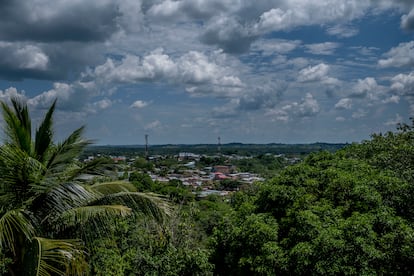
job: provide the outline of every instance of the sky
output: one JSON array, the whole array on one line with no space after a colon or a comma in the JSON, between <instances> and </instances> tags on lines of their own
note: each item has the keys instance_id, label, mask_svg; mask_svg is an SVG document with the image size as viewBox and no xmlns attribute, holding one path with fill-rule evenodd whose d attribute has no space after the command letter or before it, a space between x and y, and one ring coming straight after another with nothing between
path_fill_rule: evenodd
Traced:
<instances>
[{"instance_id":1,"label":"sky","mask_svg":"<svg viewBox=\"0 0 414 276\"><path fill-rule=\"evenodd\" d=\"M324 142L335 143L358 142L369 138L371 134L395 130L397 123L408 123L414 115L414 0L152 0L8 0L0 2L0 100L7 102L12 97L19 97L28 104L36 125L53 101L57 99L55 119L56 137L62 139L81 125L86 125L86 137L101 145L121 145L144 144L146 133L150 144L180 144L217 143L220 136L221 143L303 143Z\"/></svg>"}]
</instances>

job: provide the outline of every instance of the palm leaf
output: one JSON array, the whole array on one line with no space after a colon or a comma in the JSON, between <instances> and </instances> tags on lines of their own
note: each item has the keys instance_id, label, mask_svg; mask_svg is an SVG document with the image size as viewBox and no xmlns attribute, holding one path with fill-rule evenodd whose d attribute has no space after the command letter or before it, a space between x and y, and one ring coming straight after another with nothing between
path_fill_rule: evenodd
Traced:
<instances>
[{"instance_id":1,"label":"palm leaf","mask_svg":"<svg viewBox=\"0 0 414 276\"><path fill-rule=\"evenodd\" d=\"M144 193L138 192L120 192L104 195L100 199L95 202L92 202L91 205L121 204L129 207L136 213L140 213L153 218L159 221L162 221L170 214L171 208L170 204L164 199L157 195L153 194Z\"/></svg>"},{"instance_id":2,"label":"palm leaf","mask_svg":"<svg viewBox=\"0 0 414 276\"><path fill-rule=\"evenodd\" d=\"M69 169L66 173L67 177L67 181L70 181L75 179L83 174L100 175L104 175L108 173L113 167L114 164L113 161L107 158L99 158L92 160L80 166L74 167Z\"/></svg>"},{"instance_id":3,"label":"palm leaf","mask_svg":"<svg viewBox=\"0 0 414 276\"><path fill-rule=\"evenodd\" d=\"M86 252L84 251L83 244L80 240L61 240L49 239L38 237L34 237L31 250L27 253L25 257L23 274L26 275L47 276L56 275L85 275L88 267L85 258Z\"/></svg>"},{"instance_id":4,"label":"palm leaf","mask_svg":"<svg viewBox=\"0 0 414 276\"><path fill-rule=\"evenodd\" d=\"M31 129L31 123L28 111L27 106L23 105L18 99L14 98L11 99L14 109L13 111L5 102L1 102L3 115L5 122L4 131L7 137L7 143L11 144L18 147L29 154L33 153L32 152Z\"/></svg>"},{"instance_id":5,"label":"palm leaf","mask_svg":"<svg viewBox=\"0 0 414 276\"><path fill-rule=\"evenodd\" d=\"M135 186L129 182L123 181L116 181L112 182L109 182L97 183L90 186L91 190L96 191L103 194L111 194L121 192L137 192L137 190Z\"/></svg>"},{"instance_id":6,"label":"palm leaf","mask_svg":"<svg viewBox=\"0 0 414 276\"><path fill-rule=\"evenodd\" d=\"M100 198L100 195L89 190L84 188L82 185L74 183L65 183L54 187L46 194L44 194L35 199L32 204L32 209L37 210L36 217L43 222L46 223L55 221L61 214L71 209L89 205L93 202Z\"/></svg>"},{"instance_id":7,"label":"palm leaf","mask_svg":"<svg viewBox=\"0 0 414 276\"><path fill-rule=\"evenodd\" d=\"M36 132L35 139L35 151L37 159L41 162L43 162L47 159L45 155L50 147L52 143L53 135L53 131L52 127L53 123L52 117L55 109L56 101L55 99L53 103L51 106L45 116L41 124L37 130Z\"/></svg>"},{"instance_id":8,"label":"palm leaf","mask_svg":"<svg viewBox=\"0 0 414 276\"><path fill-rule=\"evenodd\" d=\"M75 208L73 208L62 213L57 220L53 223L56 231L60 232L68 228L77 226L85 224L91 222L96 226L96 231L101 230L105 230L105 228L111 224L113 218L119 216L124 217L131 214L131 208L121 205L100 205L98 206L86 206Z\"/></svg>"},{"instance_id":9,"label":"palm leaf","mask_svg":"<svg viewBox=\"0 0 414 276\"><path fill-rule=\"evenodd\" d=\"M64 170L68 164L73 163L74 159L78 157L81 152L83 151L86 146L92 143L91 141L82 139L82 134L84 130L84 127L81 127L73 132L68 138L61 143L59 143L53 151L47 163L46 167L52 172L60 172Z\"/></svg>"},{"instance_id":10,"label":"palm leaf","mask_svg":"<svg viewBox=\"0 0 414 276\"><path fill-rule=\"evenodd\" d=\"M0 244L1 248L9 248L15 255L17 250L16 246L18 245L20 236L23 236L27 240L31 240L35 234L35 230L33 226L29 220L24 213L22 209L16 209L6 212L0 219Z\"/></svg>"},{"instance_id":11,"label":"palm leaf","mask_svg":"<svg viewBox=\"0 0 414 276\"><path fill-rule=\"evenodd\" d=\"M42 177L42 173L46 168L38 161L20 148L10 145L3 145L0 149L0 169L2 192L8 194L9 199L12 195L16 200L16 202L22 202L26 200L31 196L33 196L35 191L32 190L32 184L41 182Z\"/></svg>"}]
</instances>

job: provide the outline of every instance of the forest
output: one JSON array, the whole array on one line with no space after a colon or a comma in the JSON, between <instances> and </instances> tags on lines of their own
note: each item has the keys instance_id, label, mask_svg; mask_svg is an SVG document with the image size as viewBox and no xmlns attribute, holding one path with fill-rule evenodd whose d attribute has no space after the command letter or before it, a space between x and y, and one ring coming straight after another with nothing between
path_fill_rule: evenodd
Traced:
<instances>
[{"instance_id":1,"label":"forest","mask_svg":"<svg viewBox=\"0 0 414 276\"><path fill-rule=\"evenodd\" d=\"M96 159L85 164L77 159L92 142L83 137L84 126L77 129L61 142L54 141L53 118L55 102L47 111L38 127L33 131L27 105L14 98L11 105L2 102L4 139L0 154L0 275L334 275L412 275L414 271L414 119L408 124L399 124L394 132L372 134L369 140L347 145L334 151L323 150L307 154L301 162L281 167L277 165L272 173L267 170L266 180L243 186L227 197L212 195L199 200L177 181L162 185L150 180L143 171L131 175L128 180L111 179L106 176L112 165L107 159ZM78 176L86 173L96 175L94 179L88 181Z\"/></svg>"}]
</instances>

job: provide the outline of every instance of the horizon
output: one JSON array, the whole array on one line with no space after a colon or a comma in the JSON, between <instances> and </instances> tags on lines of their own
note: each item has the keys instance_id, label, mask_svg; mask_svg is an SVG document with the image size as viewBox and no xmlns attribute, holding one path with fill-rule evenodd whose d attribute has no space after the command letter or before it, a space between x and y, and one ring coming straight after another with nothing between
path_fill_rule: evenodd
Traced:
<instances>
[{"instance_id":1,"label":"horizon","mask_svg":"<svg viewBox=\"0 0 414 276\"><path fill-rule=\"evenodd\" d=\"M357 143L369 139L371 134L395 130L398 123L409 122L409 117L414 117L414 2L405 0L353 1L329 0L236 1L232 0L174 0L135 1L131 0L76 1L26 0L0 2L0 11L8 11L0 19L0 100L7 101L12 97L20 97L28 103L34 122L39 122L48 106L57 98L55 124L58 141L81 125L86 125L86 137L93 139L100 145L136 145L144 142L144 134L149 134L151 145L180 144L214 144L218 136L223 138L222 142L263 144L278 143L284 144L337 143Z\"/></svg>"}]
</instances>

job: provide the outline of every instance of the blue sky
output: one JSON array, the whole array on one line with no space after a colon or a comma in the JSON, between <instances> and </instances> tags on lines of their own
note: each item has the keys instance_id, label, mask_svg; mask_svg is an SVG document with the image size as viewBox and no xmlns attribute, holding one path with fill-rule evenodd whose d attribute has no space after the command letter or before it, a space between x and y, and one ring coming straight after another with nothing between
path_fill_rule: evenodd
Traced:
<instances>
[{"instance_id":1,"label":"blue sky","mask_svg":"<svg viewBox=\"0 0 414 276\"><path fill-rule=\"evenodd\" d=\"M62 138L80 125L86 125L88 138L96 140L97 144L144 144L144 134L149 134L149 144L186 143L216 143L219 135L222 142L269 143L356 142L368 139L371 133L395 130L396 124L409 121L414 115L414 0L408 0L176 0L89 0L19 0L0 2L0 99L7 102L10 97L20 97L27 101L34 119L38 121L54 99L58 99L55 124L57 137Z\"/></svg>"}]
</instances>

